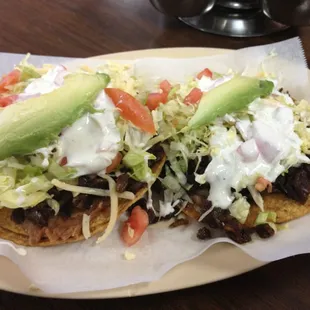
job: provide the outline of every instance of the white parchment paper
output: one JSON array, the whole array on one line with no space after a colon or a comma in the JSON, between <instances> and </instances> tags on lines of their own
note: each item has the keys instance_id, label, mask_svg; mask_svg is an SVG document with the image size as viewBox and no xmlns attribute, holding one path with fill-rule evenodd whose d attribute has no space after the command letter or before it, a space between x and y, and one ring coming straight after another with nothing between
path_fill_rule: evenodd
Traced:
<instances>
[{"instance_id":1,"label":"white parchment paper","mask_svg":"<svg viewBox=\"0 0 310 310\"><path fill-rule=\"evenodd\" d=\"M27 254L23 256L15 250L20 248L6 241L0 239L0 253L14 261L35 286L48 293L64 293L110 289L138 283L156 280L176 265L199 255L215 243L222 242L234 243L226 238L220 238L207 241L200 241L195 238L198 226L197 222L189 226L169 229L164 224L150 226L140 242L129 250L137 256L134 260L128 261L124 259L125 248L119 239L118 226L104 243L96 245L94 238L83 242L50 248L27 248ZM280 86L290 91L292 95L298 99L310 99L309 92L308 72L302 48L298 37L282 42L269 45L248 48L216 56L185 59L166 59L146 58L127 62L132 63L136 75L142 77L150 86L158 77L181 82L205 67L223 73L232 70L248 75L264 70L277 76L280 82ZM288 229L281 231L274 237L268 240L257 240L242 246L235 244L249 255L261 261L272 261L298 254L310 252L310 216L306 216L290 223ZM104 61L96 59L75 60L69 64L67 58L40 56L32 56L31 62L38 65L45 63L65 63L67 67L73 68L80 64L85 64L96 67ZM22 59L23 55L0 53L0 74L7 72Z\"/></svg>"}]
</instances>

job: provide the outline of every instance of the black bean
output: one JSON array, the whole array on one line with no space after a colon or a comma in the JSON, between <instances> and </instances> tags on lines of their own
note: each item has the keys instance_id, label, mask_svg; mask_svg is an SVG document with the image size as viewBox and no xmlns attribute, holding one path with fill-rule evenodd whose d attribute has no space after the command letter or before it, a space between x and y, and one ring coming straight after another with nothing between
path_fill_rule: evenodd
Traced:
<instances>
[{"instance_id":1,"label":"black bean","mask_svg":"<svg viewBox=\"0 0 310 310\"><path fill-rule=\"evenodd\" d=\"M261 238L266 239L264 238L269 238L275 234L275 232L273 228L267 223L265 223L263 224L257 225L255 228L256 232L259 236Z\"/></svg>"},{"instance_id":2,"label":"black bean","mask_svg":"<svg viewBox=\"0 0 310 310\"><path fill-rule=\"evenodd\" d=\"M203 196L207 198L209 196L209 192L210 186L208 183L202 184L194 183L190 190L189 191L189 195L195 195L195 194Z\"/></svg>"},{"instance_id":3,"label":"black bean","mask_svg":"<svg viewBox=\"0 0 310 310\"><path fill-rule=\"evenodd\" d=\"M212 202L206 199L204 201L203 207L202 205L201 210L202 214L206 212L211 209L212 205Z\"/></svg>"},{"instance_id":4,"label":"black bean","mask_svg":"<svg viewBox=\"0 0 310 310\"><path fill-rule=\"evenodd\" d=\"M22 224L25 220L25 214L24 209L20 208L18 208L13 210L11 216L11 220L17 224Z\"/></svg>"},{"instance_id":5,"label":"black bean","mask_svg":"<svg viewBox=\"0 0 310 310\"><path fill-rule=\"evenodd\" d=\"M147 183L137 181L131 178L129 178L128 183L128 185L127 190L132 192L135 193L136 193L141 189L146 186L147 186Z\"/></svg>"},{"instance_id":6,"label":"black bean","mask_svg":"<svg viewBox=\"0 0 310 310\"><path fill-rule=\"evenodd\" d=\"M49 207L46 201L40 203L36 206L32 208L29 208L25 210L25 219L29 220L30 221L34 224L38 226L43 227L48 225L48 220L55 215L55 211Z\"/></svg>"},{"instance_id":7,"label":"black bean","mask_svg":"<svg viewBox=\"0 0 310 310\"><path fill-rule=\"evenodd\" d=\"M286 174L279 176L273 184L273 192L280 191L286 195L290 198L295 200L301 203L305 203L310 193L310 165L304 164L298 167L294 167L290 168Z\"/></svg>"},{"instance_id":8,"label":"black bean","mask_svg":"<svg viewBox=\"0 0 310 310\"><path fill-rule=\"evenodd\" d=\"M86 176L82 176L78 178L78 186L88 187L91 181L94 177L93 177L90 175L84 175Z\"/></svg>"},{"instance_id":9,"label":"black bean","mask_svg":"<svg viewBox=\"0 0 310 310\"><path fill-rule=\"evenodd\" d=\"M67 204L72 202L73 197L72 192L66 191L61 191L59 201L58 201L60 205L60 207L63 205Z\"/></svg>"},{"instance_id":10,"label":"black bean","mask_svg":"<svg viewBox=\"0 0 310 310\"><path fill-rule=\"evenodd\" d=\"M195 182L195 175L194 173L196 168L197 162L196 160L190 159L188 162L188 168L186 174L187 182L190 184L194 184Z\"/></svg>"},{"instance_id":11,"label":"black bean","mask_svg":"<svg viewBox=\"0 0 310 310\"><path fill-rule=\"evenodd\" d=\"M203 156L201 159L199 166L197 169L196 173L199 174L203 174L205 171L207 167L211 161L211 157L209 156Z\"/></svg>"},{"instance_id":12,"label":"black bean","mask_svg":"<svg viewBox=\"0 0 310 310\"><path fill-rule=\"evenodd\" d=\"M116 182L116 191L120 193L121 193L125 191L128 185L129 177L130 176L126 173L127 174L122 174L117 177Z\"/></svg>"},{"instance_id":13,"label":"black bean","mask_svg":"<svg viewBox=\"0 0 310 310\"><path fill-rule=\"evenodd\" d=\"M199 229L197 233L197 238L201 240L211 239L209 238L211 238L211 234L210 230L206 227L203 227Z\"/></svg>"},{"instance_id":14,"label":"black bean","mask_svg":"<svg viewBox=\"0 0 310 310\"><path fill-rule=\"evenodd\" d=\"M204 201L206 200L205 197L204 197L200 195L194 194L196 195L191 195L190 197L194 203L195 204L198 206L203 207L204 205Z\"/></svg>"},{"instance_id":15,"label":"black bean","mask_svg":"<svg viewBox=\"0 0 310 310\"><path fill-rule=\"evenodd\" d=\"M244 229L242 224L236 219L229 214L226 213L221 215L225 217L223 222L225 223L223 227L225 232L226 232L227 236L239 244L243 244L248 242L251 241L251 237L249 232L245 229Z\"/></svg>"},{"instance_id":16,"label":"black bean","mask_svg":"<svg viewBox=\"0 0 310 310\"><path fill-rule=\"evenodd\" d=\"M156 157L156 159L148 161L148 166L151 168L157 163L161 161L163 157L164 153L164 151L160 144L156 144L151 148L147 151L152 154Z\"/></svg>"},{"instance_id":17,"label":"black bean","mask_svg":"<svg viewBox=\"0 0 310 310\"><path fill-rule=\"evenodd\" d=\"M91 207L94 200L95 197L96 199L96 196L89 195L85 194L79 194L79 195L73 198L72 202L72 206L80 209L84 209L88 210Z\"/></svg>"},{"instance_id":18,"label":"black bean","mask_svg":"<svg viewBox=\"0 0 310 310\"><path fill-rule=\"evenodd\" d=\"M86 175L78 178L78 185L80 186L96 188L103 189L107 189L109 188L108 181L96 175Z\"/></svg>"},{"instance_id":19,"label":"black bean","mask_svg":"<svg viewBox=\"0 0 310 310\"><path fill-rule=\"evenodd\" d=\"M60 206L59 215L66 218L71 216L72 212L73 204L72 205L73 196L71 192L65 191L61 191L60 197L58 201L58 202Z\"/></svg>"},{"instance_id":20,"label":"black bean","mask_svg":"<svg viewBox=\"0 0 310 310\"><path fill-rule=\"evenodd\" d=\"M215 214L211 213L209 214L205 217L203 218L201 222L208 225L209 227L214 229L218 229L222 227L221 223L215 218L214 219L214 215Z\"/></svg>"},{"instance_id":21,"label":"black bean","mask_svg":"<svg viewBox=\"0 0 310 310\"><path fill-rule=\"evenodd\" d=\"M204 218L203 218L201 222L208 225L211 228L217 229L221 229L223 227L223 223L219 220L219 217L223 211L222 209L218 208L214 208L211 213L210 213Z\"/></svg>"},{"instance_id":22,"label":"black bean","mask_svg":"<svg viewBox=\"0 0 310 310\"><path fill-rule=\"evenodd\" d=\"M156 180L153 184L152 187L152 191L161 194L159 193L163 193L164 189L165 189L161 181L157 179Z\"/></svg>"},{"instance_id":23,"label":"black bean","mask_svg":"<svg viewBox=\"0 0 310 310\"><path fill-rule=\"evenodd\" d=\"M51 188L48 192L48 194L52 196L54 198L52 199L58 200L60 195L60 191L55 187Z\"/></svg>"},{"instance_id":24,"label":"black bean","mask_svg":"<svg viewBox=\"0 0 310 310\"><path fill-rule=\"evenodd\" d=\"M227 231L225 230L226 234L228 237L234 241L239 244L243 244L251 241L252 240L250 235L246 230L234 231ZM226 226L225 224L224 229L225 229L225 225Z\"/></svg>"},{"instance_id":25,"label":"black bean","mask_svg":"<svg viewBox=\"0 0 310 310\"><path fill-rule=\"evenodd\" d=\"M161 161L164 155L164 151L161 145L159 144L157 144L153 146L147 151L152 154L156 157L156 159L152 161L155 162Z\"/></svg>"},{"instance_id":26,"label":"black bean","mask_svg":"<svg viewBox=\"0 0 310 310\"><path fill-rule=\"evenodd\" d=\"M242 196L246 197L246 199L249 203L253 203L254 202L252 196L247 188L245 188L241 190L240 193Z\"/></svg>"}]
</instances>

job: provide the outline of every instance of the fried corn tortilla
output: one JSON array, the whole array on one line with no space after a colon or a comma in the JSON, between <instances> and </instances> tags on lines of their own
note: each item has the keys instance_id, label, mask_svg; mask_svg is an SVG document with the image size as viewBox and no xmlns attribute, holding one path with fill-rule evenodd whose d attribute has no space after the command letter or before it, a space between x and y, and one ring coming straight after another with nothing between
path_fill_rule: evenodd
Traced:
<instances>
[{"instance_id":1,"label":"fried corn tortilla","mask_svg":"<svg viewBox=\"0 0 310 310\"><path fill-rule=\"evenodd\" d=\"M41 228L37 227L39 235L42 234L40 240L31 240L29 232L29 229L36 229L35 225L29 222L28 223L28 228L23 225L19 225L12 221L11 218L12 210L7 208L2 208L0 211L0 238L8 240L20 245L27 246L37 246L44 247L70 243L85 240L85 238L82 232L82 224L83 214L87 213L90 217L90 231L92 236L104 232L109 222L110 216L110 207L105 205L101 201L95 208L91 208L91 210L83 210L75 208L69 218L65 219L60 216L56 216L49 220L48 227ZM144 196L148 189L147 185L146 185L135 194L135 199L130 201L122 199L119 199L118 211L118 218L133 204ZM163 151L152 167L152 170L155 176L159 175L165 162L166 157ZM57 229L57 234L55 237L55 232Z\"/></svg>"},{"instance_id":2,"label":"fried corn tortilla","mask_svg":"<svg viewBox=\"0 0 310 310\"><path fill-rule=\"evenodd\" d=\"M305 204L302 204L285 196L284 194L278 193L272 193L263 195L264 203L264 211L272 211L277 214L276 223L279 224L287 222L298 218L310 213L310 196L307 200ZM255 222L258 215L261 209L256 205L252 203L249 214L244 225L248 227L252 227L255 226ZM198 220L202 214L199 207L189 203L183 211L186 215L193 219Z\"/></svg>"}]
</instances>

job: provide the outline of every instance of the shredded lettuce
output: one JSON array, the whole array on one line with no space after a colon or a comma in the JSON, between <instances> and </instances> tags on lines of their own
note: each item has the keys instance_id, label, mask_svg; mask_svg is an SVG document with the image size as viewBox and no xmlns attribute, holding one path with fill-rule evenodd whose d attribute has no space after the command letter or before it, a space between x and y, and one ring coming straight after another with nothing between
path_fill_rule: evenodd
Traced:
<instances>
[{"instance_id":1,"label":"shredded lettuce","mask_svg":"<svg viewBox=\"0 0 310 310\"><path fill-rule=\"evenodd\" d=\"M128 168L132 169L132 177L140 181L144 181L148 183L152 183L153 182L155 178L150 167L148 165L148 161L150 160L154 160L156 159L155 155L152 154L142 150L136 149L132 149L123 157L123 162Z\"/></svg>"},{"instance_id":2,"label":"shredded lettuce","mask_svg":"<svg viewBox=\"0 0 310 310\"><path fill-rule=\"evenodd\" d=\"M17 178L20 180L24 180L19 182L27 182L28 179L34 177L39 176L43 174L43 169L40 167L38 167L30 165L25 165L24 169L20 170L17 169Z\"/></svg>"},{"instance_id":3,"label":"shredded lettuce","mask_svg":"<svg viewBox=\"0 0 310 310\"><path fill-rule=\"evenodd\" d=\"M181 186L177 179L171 175L167 175L163 178L159 178L160 180L166 188L171 190L175 193L179 192L181 190Z\"/></svg>"},{"instance_id":4,"label":"shredded lettuce","mask_svg":"<svg viewBox=\"0 0 310 310\"><path fill-rule=\"evenodd\" d=\"M22 81L26 81L30 79L40 78L41 76L41 74L37 71L36 67L31 64L28 63L28 60L30 56L29 52L26 56L20 63L16 68L20 70L21 74L20 80Z\"/></svg>"},{"instance_id":5,"label":"shredded lettuce","mask_svg":"<svg viewBox=\"0 0 310 310\"><path fill-rule=\"evenodd\" d=\"M180 85L175 85L177 86L172 87L168 94L168 100L172 100L177 93L177 92L180 88Z\"/></svg>"},{"instance_id":6,"label":"shredded lettuce","mask_svg":"<svg viewBox=\"0 0 310 310\"><path fill-rule=\"evenodd\" d=\"M235 217L239 222L243 224L246 220L249 213L250 208L250 204L247 202L246 198L241 196L241 197L235 200L229 208L231 215Z\"/></svg>"},{"instance_id":7,"label":"shredded lettuce","mask_svg":"<svg viewBox=\"0 0 310 310\"><path fill-rule=\"evenodd\" d=\"M53 209L55 213L55 215L57 215L60 209L60 205L59 202L53 199L49 199L48 198L47 203L51 209Z\"/></svg>"},{"instance_id":8,"label":"shredded lettuce","mask_svg":"<svg viewBox=\"0 0 310 310\"><path fill-rule=\"evenodd\" d=\"M12 209L21 208L26 208L35 206L41 202L51 197L45 192L40 191L26 195L24 195L20 194L14 190L8 190L0 195L1 207L4 207Z\"/></svg>"},{"instance_id":9,"label":"shredded lettuce","mask_svg":"<svg viewBox=\"0 0 310 310\"><path fill-rule=\"evenodd\" d=\"M257 217L255 223L255 225L263 224L264 223L271 222L275 223L277 215L276 212L260 212Z\"/></svg>"},{"instance_id":10,"label":"shredded lettuce","mask_svg":"<svg viewBox=\"0 0 310 310\"><path fill-rule=\"evenodd\" d=\"M53 177L54 178L61 180L65 180L73 178L76 173L76 170L73 168L61 166L55 161L53 160L51 160L48 169L48 173L50 173Z\"/></svg>"},{"instance_id":11,"label":"shredded lettuce","mask_svg":"<svg viewBox=\"0 0 310 310\"><path fill-rule=\"evenodd\" d=\"M26 81L30 79L39 78L41 77L40 73L37 72L34 68L29 65L26 65L22 66L18 66L21 72L21 81Z\"/></svg>"},{"instance_id":12,"label":"shredded lettuce","mask_svg":"<svg viewBox=\"0 0 310 310\"><path fill-rule=\"evenodd\" d=\"M27 177L28 182L26 183L22 179L21 183L22 185L17 186L16 188L7 190L0 194L1 206L14 209L17 208L25 208L34 206L46 199L50 198L50 195L46 192L53 187L53 186L44 175L39 176L31 178Z\"/></svg>"},{"instance_id":13,"label":"shredded lettuce","mask_svg":"<svg viewBox=\"0 0 310 310\"><path fill-rule=\"evenodd\" d=\"M10 189L14 188L15 184L15 177L14 177L7 175L1 175L0 178L0 193L2 193Z\"/></svg>"},{"instance_id":14,"label":"shredded lettuce","mask_svg":"<svg viewBox=\"0 0 310 310\"><path fill-rule=\"evenodd\" d=\"M23 184L16 188L16 192L21 193L25 193L26 195L32 193L34 193L38 191L47 191L53 187L53 186L50 182L46 177L45 175L41 175L41 176L34 177L32 178L28 176L24 179L27 181L22 180L20 183Z\"/></svg>"},{"instance_id":15,"label":"shredded lettuce","mask_svg":"<svg viewBox=\"0 0 310 310\"><path fill-rule=\"evenodd\" d=\"M27 61L31 54L27 54L25 58L16 67L20 72L21 73L19 82L12 85L7 86L7 88L11 94L21 94L31 81L33 79L41 77L41 74L38 69L34 66L28 63L28 61Z\"/></svg>"},{"instance_id":16,"label":"shredded lettuce","mask_svg":"<svg viewBox=\"0 0 310 310\"><path fill-rule=\"evenodd\" d=\"M19 207L24 208L32 207L44 200L50 198L48 192L53 186L44 174L42 169L39 167L33 166L24 158L20 159L13 157L7 159L0 162L0 207L17 208Z\"/></svg>"},{"instance_id":17,"label":"shredded lettuce","mask_svg":"<svg viewBox=\"0 0 310 310\"><path fill-rule=\"evenodd\" d=\"M130 124L127 125L126 130L124 141L126 145L127 145L129 149L141 149L145 147L147 143L152 137L152 135L141 130L137 128Z\"/></svg>"},{"instance_id":18,"label":"shredded lettuce","mask_svg":"<svg viewBox=\"0 0 310 310\"><path fill-rule=\"evenodd\" d=\"M309 155L310 153L310 127L309 129L310 123L310 105L306 100L302 100L296 104L293 109L295 118L295 131L298 135L302 141L302 147L301 145L302 152Z\"/></svg>"}]
</instances>

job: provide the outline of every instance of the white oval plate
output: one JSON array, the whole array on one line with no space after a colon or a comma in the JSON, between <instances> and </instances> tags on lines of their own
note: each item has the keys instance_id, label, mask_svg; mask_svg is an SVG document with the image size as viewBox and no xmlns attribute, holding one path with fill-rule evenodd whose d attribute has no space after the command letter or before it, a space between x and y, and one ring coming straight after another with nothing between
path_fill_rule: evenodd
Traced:
<instances>
[{"instance_id":1,"label":"white oval plate","mask_svg":"<svg viewBox=\"0 0 310 310\"><path fill-rule=\"evenodd\" d=\"M16 265L4 257L0 257L0 289L35 296L70 298L107 298L137 296L170 291L201 285L217 281L238 275L257 268L265 264L249 256L236 247L229 244L216 244L198 257L177 266L171 270L159 280L155 282L128 286L123 288L101 291L76 293L57 295L48 295L38 290L33 289L29 280L24 276ZM228 52L230 50L207 48L169 48L167 49L152 49L127 52L99 56L96 58L109 59L131 59L147 57L167 57L176 58L195 57L206 56Z\"/></svg>"}]
</instances>

